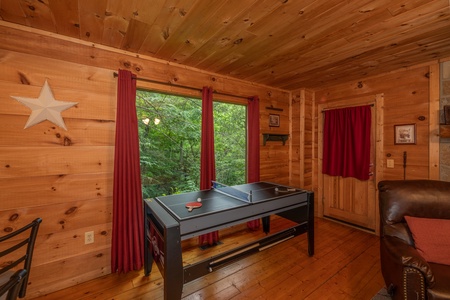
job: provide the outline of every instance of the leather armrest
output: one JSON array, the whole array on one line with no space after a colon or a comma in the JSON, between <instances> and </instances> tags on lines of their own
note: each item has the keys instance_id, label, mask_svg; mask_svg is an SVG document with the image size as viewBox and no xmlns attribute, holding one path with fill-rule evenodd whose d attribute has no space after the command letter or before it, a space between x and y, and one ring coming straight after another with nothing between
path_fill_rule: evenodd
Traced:
<instances>
[{"instance_id":1,"label":"leather armrest","mask_svg":"<svg viewBox=\"0 0 450 300\"><path fill-rule=\"evenodd\" d=\"M405 267L409 267L417 269L424 275L426 282L429 287L433 287L435 281L433 273L430 266L415 248L400 239L396 237L388 236L384 236L381 242L384 243L385 250L390 254L390 260L397 264L401 265Z\"/></svg>"}]
</instances>

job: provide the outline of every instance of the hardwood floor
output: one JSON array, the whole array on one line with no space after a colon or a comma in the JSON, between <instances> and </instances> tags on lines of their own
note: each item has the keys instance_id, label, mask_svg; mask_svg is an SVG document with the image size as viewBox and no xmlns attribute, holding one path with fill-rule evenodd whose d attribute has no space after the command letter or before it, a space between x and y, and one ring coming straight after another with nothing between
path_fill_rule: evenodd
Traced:
<instances>
[{"instance_id":1,"label":"hardwood floor","mask_svg":"<svg viewBox=\"0 0 450 300\"><path fill-rule=\"evenodd\" d=\"M200 299L312 299L370 299L384 286L379 263L379 237L368 233L324 219L315 218L315 254L312 258L307 255L307 242L305 234L291 239L260 252L237 261L203 277L184 285L183 292L183 300ZM163 299L163 280L156 265L149 277L143 276L143 270L124 274L113 274L37 298L46 300L59 299L110 299L119 300L142 299ZM245 225L239 225L220 233L223 244L203 250L196 246L197 238L183 242L183 261L189 263L206 256L210 256L225 249L250 242L249 240L259 238L263 233L249 231ZM289 221L279 217L271 218L271 232L289 226Z\"/></svg>"}]
</instances>

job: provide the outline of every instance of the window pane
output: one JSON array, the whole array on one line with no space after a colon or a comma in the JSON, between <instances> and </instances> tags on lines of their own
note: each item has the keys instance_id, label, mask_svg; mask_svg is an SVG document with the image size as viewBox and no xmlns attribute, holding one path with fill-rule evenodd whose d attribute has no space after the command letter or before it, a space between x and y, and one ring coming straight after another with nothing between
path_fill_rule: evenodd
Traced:
<instances>
[{"instance_id":1,"label":"window pane","mask_svg":"<svg viewBox=\"0 0 450 300\"><path fill-rule=\"evenodd\" d=\"M221 183L228 185L244 184L246 180L246 107L242 105L238 105L220 102L214 102L214 119L215 141L216 175L216 180Z\"/></svg>"},{"instance_id":2,"label":"window pane","mask_svg":"<svg viewBox=\"0 0 450 300\"><path fill-rule=\"evenodd\" d=\"M140 145L142 186L144 198L199 190L200 173L201 113L201 100L190 98L138 90L136 99ZM246 106L214 102L216 173L217 181L229 185L245 183L246 155Z\"/></svg>"},{"instance_id":3,"label":"window pane","mask_svg":"<svg viewBox=\"0 0 450 300\"><path fill-rule=\"evenodd\" d=\"M197 190L199 186L200 154L201 100L189 98L142 91L137 92L137 111L139 123L141 166L141 173L143 185L143 194L145 198Z\"/></svg>"}]
</instances>

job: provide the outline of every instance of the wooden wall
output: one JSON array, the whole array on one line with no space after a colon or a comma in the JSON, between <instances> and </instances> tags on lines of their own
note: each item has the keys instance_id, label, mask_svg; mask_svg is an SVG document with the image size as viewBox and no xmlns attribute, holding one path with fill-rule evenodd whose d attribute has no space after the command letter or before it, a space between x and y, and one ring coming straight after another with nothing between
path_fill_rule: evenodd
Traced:
<instances>
[{"instance_id":1,"label":"wooden wall","mask_svg":"<svg viewBox=\"0 0 450 300\"><path fill-rule=\"evenodd\" d=\"M175 84L193 87L211 86L219 92L248 97L258 94L261 102L261 132L289 133L290 128L289 121L290 93L275 89L232 79L169 63L135 55L36 31L23 31L21 27L8 27L0 25L0 191L0 227L3 235L6 230L18 228L37 217L44 219L38 236L28 292L28 298L57 290L110 273L110 256L112 205L112 189L116 99L116 79L112 74L120 68L129 69L140 77ZM10 96L37 98L45 81L47 79L56 100L78 102L76 106L62 112L68 130L61 129L48 120L29 128L23 129L31 111ZM261 146L261 179L289 185L289 141L284 147L281 142L268 142L266 146ZM165 85L159 85L139 82L139 86L167 92L189 94L189 92ZM280 108L280 127L268 127L269 106ZM88 231L95 231L95 243L84 245L84 233ZM239 98L222 96L222 100L238 102L246 101Z\"/></svg>"}]
</instances>

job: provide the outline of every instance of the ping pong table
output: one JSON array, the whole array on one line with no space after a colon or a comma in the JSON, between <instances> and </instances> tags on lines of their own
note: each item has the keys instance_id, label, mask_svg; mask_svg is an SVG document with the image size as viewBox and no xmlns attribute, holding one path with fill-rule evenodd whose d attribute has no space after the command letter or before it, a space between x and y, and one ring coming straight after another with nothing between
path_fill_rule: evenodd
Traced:
<instances>
[{"instance_id":1,"label":"ping pong table","mask_svg":"<svg viewBox=\"0 0 450 300\"><path fill-rule=\"evenodd\" d=\"M213 182L212 189L152 198L144 200L145 239L144 262L145 277L150 274L154 261L164 278L164 299L181 299L183 285L191 281L201 277L241 257L260 251L273 245L306 232L308 236L308 255L312 256L314 252L314 192L268 182L259 182L233 186L229 187ZM267 235L263 238L193 264L183 266L182 257L181 241L213 231L250 221L261 217L263 221L263 228ZM270 235L270 215L276 215L289 219L297 224L292 227ZM189 211L185 206L187 202L197 201L201 199L202 207Z\"/></svg>"}]
</instances>

